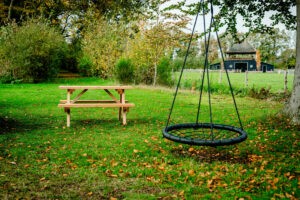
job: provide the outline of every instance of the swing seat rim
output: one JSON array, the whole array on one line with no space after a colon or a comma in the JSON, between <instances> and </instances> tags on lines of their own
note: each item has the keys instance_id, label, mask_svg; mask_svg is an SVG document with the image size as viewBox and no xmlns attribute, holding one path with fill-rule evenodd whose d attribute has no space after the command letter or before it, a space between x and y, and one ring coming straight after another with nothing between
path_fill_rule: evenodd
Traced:
<instances>
[{"instance_id":1,"label":"swing seat rim","mask_svg":"<svg viewBox=\"0 0 300 200\"><path fill-rule=\"evenodd\" d=\"M239 143L245 141L248 137L246 132L242 129L234 126L221 124L207 123L184 123L180 124L177 124L168 126L163 129L163 137L175 142L192 145L203 146L212 146L210 147L220 146L231 145ZM240 135L237 137L223 139L211 140L207 139L187 138L178 136L171 133L171 131L175 130L196 129L211 129L224 130L232 132L236 132Z\"/></svg>"}]
</instances>

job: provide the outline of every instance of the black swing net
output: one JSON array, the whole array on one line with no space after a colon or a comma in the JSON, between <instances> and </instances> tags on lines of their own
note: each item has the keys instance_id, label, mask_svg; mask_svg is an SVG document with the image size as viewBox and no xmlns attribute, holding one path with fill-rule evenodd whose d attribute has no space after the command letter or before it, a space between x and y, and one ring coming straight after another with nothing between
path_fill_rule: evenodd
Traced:
<instances>
[{"instance_id":1,"label":"black swing net","mask_svg":"<svg viewBox=\"0 0 300 200\"><path fill-rule=\"evenodd\" d=\"M209 69L208 59L212 28L214 27L215 20L214 17L212 1L210 0L210 24L208 29L206 29L206 9L204 0L200 0L197 14L195 20L185 56L178 80L178 81L166 126L163 130L163 136L172 141L186 144L202 146L213 146L211 147L237 144L247 139L247 134L244 130L241 121L240 116L227 69L224 69L227 79L228 85L232 99L229 104L228 100L212 97L212 88L211 84L212 80L211 73ZM199 87L196 87L199 93L199 94L193 96L184 94L184 91L179 92L183 75L186 70L185 70L188 57L195 32L197 21L201 11L202 11L203 21L203 32L205 47L205 58L204 67L199 74ZM217 30L215 30L218 48L222 58L222 62L224 63L224 57L219 37ZM213 105L218 105L219 108L218 113L217 122L214 121L213 109ZM232 111L228 111L227 104L233 105L231 108ZM173 113L175 108L179 108L177 112ZM231 114L223 115L222 112ZM229 125L223 124L224 120ZM205 105L202 101L207 100ZM206 85L206 92L203 91ZM178 93L183 94L179 97ZM183 113L182 108L186 113ZM204 95L205 92L208 95ZM233 126L232 123L236 123Z\"/></svg>"}]
</instances>

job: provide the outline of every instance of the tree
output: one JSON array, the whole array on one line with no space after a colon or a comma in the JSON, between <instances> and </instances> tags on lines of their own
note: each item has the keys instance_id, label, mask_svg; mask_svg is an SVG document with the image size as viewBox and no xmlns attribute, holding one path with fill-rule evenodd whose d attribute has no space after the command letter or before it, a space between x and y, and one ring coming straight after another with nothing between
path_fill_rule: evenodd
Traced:
<instances>
[{"instance_id":1,"label":"tree","mask_svg":"<svg viewBox=\"0 0 300 200\"><path fill-rule=\"evenodd\" d=\"M128 49L126 57L131 58L135 66L135 73L136 83L143 82L143 83L156 85L158 74L158 64L161 59L166 56L170 56L175 48L179 46L179 40L183 33L182 28L187 26L188 20L184 14L180 14L171 11L178 8L178 6L170 5L170 0L149 0L148 8L146 12L139 22L139 31L128 42Z\"/></svg>"},{"instance_id":2,"label":"tree","mask_svg":"<svg viewBox=\"0 0 300 200\"><path fill-rule=\"evenodd\" d=\"M272 34L264 33L266 34L258 33L250 33L247 39L256 49L260 51L261 59L261 61L265 62L269 62L275 65L275 61L278 60L280 54L284 51L289 48L289 44L288 44L290 39L286 32L284 30L280 30L277 28L272 29Z\"/></svg>"},{"instance_id":3,"label":"tree","mask_svg":"<svg viewBox=\"0 0 300 200\"><path fill-rule=\"evenodd\" d=\"M280 57L281 63L280 62L281 68L288 69L294 68L296 63L295 50L296 49L286 49L281 53Z\"/></svg>"},{"instance_id":4,"label":"tree","mask_svg":"<svg viewBox=\"0 0 300 200\"><path fill-rule=\"evenodd\" d=\"M296 29L297 33L296 46L296 64L294 77L292 94L283 111L290 117L295 124L300 124L300 0L287 0L283 1L265 0L211 0L215 6L219 8L219 13L215 17L216 27L226 27L226 32L232 34L236 42L241 42L251 33L255 32L264 33L271 33L274 25L281 23L285 25L287 29ZM242 17L244 21L244 26L250 30L241 38L238 37L237 20L238 16ZM185 7L190 8L189 13L195 13L197 3L185 6ZM262 21L268 13L270 16L271 24L266 24ZM291 11L291 7L296 7L296 17Z\"/></svg>"},{"instance_id":5,"label":"tree","mask_svg":"<svg viewBox=\"0 0 300 200\"><path fill-rule=\"evenodd\" d=\"M18 22L28 17L33 17L42 16L49 19L53 22L59 22L59 17L64 14L69 13L80 15L84 15L91 7L95 9L100 14L109 18L122 19L130 19L134 14L141 13L147 4L147 0L121 0L99 1L93 0L89 1L85 0L78 0L74 1L68 0L34 0L30 1L22 0L14 1L16 0L3 0L3 3L0 4L0 23L1 25L9 21L14 20Z\"/></svg>"},{"instance_id":6,"label":"tree","mask_svg":"<svg viewBox=\"0 0 300 200\"><path fill-rule=\"evenodd\" d=\"M88 75L97 76L104 78L112 77L114 73L114 67L117 61L120 57L125 48L125 42L127 35L122 32L122 31L125 26L123 23L110 22L101 16L96 22L88 22L89 26L86 28L82 42L83 59L89 58L92 64L89 69L86 69Z\"/></svg>"},{"instance_id":7,"label":"tree","mask_svg":"<svg viewBox=\"0 0 300 200\"><path fill-rule=\"evenodd\" d=\"M148 26L150 27L145 33L146 39L149 41L148 44L151 48L150 54L154 69L153 81L153 85L156 86L157 76L157 68L159 60L163 57L168 53L170 54L173 50L174 46L178 43L178 34L183 31L179 30L187 25L187 19L185 15L176 13L171 11L178 9L179 7L175 5L166 6L166 4L170 3L170 0L150 0L149 2L148 11L146 15L147 19L150 19Z\"/></svg>"}]
</instances>

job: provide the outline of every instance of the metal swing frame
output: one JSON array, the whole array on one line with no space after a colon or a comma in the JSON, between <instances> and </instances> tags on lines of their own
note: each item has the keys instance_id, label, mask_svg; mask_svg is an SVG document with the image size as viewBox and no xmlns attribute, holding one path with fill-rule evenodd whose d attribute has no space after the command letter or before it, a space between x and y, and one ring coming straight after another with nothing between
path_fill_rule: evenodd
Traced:
<instances>
[{"instance_id":1,"label":"metal swing frame","mask_svg":"<svg viewBox=\"0 0 300 200\"><path fill-rule=\"evenodd\" d=\"M200 0L198 10L196 17L183 64L177 85L175 93L168 118L166 126L163 130L163 137L175 142L186 144L202 146L211 146L213 147L218 146L231 145L239 143L247 139L247 134L244 130L242 124L238 110L231 83L229 77L227 69L225 68L227 79L230 89L237 116L239 121L240 127L236 127L228 125L221 124L217 124L213 123L212 117L211 94L208 65L208 55L211 30L212 25L216 22L214 20L213 5L212 0L210 0L210 11L211 15L210 26L208 33L208 38L206 38L206 24L205 15L204 0ZM191 44L195 30L196 25L201 9L201 5L202 5L205 41L205 61L200 92L197 114L196 121L195 123L185 123L181 124L169 125L176 98L178 93L179 88L183 72L185 67ZM207 75L208 95L209 105L210 123L200 123L199 120L203 90L205 74ZM219 48L221 53L222 59L223 64L224 62L224 57L220 41L217 30L216 29L216 34ZM227 134L220 136L215 131L225 131ZM202 131L208 129L210 134L201 134Z\"/></svg>"}]
</instances>

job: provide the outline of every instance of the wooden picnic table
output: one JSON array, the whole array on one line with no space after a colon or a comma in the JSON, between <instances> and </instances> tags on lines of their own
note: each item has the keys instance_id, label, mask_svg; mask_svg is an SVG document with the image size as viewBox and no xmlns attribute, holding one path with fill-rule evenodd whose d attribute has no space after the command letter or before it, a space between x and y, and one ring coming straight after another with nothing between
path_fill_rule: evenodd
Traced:
<instances>
[{"instance_id":1,"label":"wooden picnic table","mask_svg":"<svg viewBox=\"0 0 300 200\"><path fill-rule=\"evenodd\" d=\"M61 100L57 107L60 107L65 108L64 109L67 114L67 127L70 127L70 118L71 120L70 112L71 108L81 108L102 107L118 107L119 109L119 120L123 122L121 123L126 126L126 115L129 110L129 107L133 107L136 106L132 103L129 103L125 98L125 90L129 89L133 89L132 88L131 86L59 86L59 89L63 89L67 91L67 97L65 100ZM110 95L110 100L100 99L102 98L90 100L80 100L80 98L89 90L104 90L109 97ZM80 90L82 91L73 98L71 98L73 93L76 90ZM119 95L119 99L110 91L117 91L115 92Z\"/></svg>"}]
</instances>

